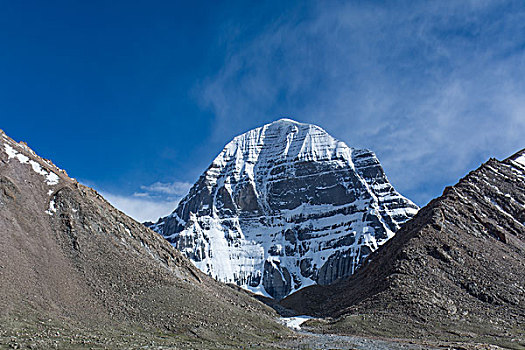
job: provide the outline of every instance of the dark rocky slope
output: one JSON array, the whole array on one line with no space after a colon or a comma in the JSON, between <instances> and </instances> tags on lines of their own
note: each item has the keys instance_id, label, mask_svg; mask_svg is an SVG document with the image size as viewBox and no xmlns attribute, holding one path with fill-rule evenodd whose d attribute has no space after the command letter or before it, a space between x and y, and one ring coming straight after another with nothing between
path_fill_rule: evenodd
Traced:
<instances>
[{"instance_id":1,"label":"dark rocky slope","mask_svg":"<svg viewBox=\"0 0 525 350\"><path fill-rule=\"evenodd\" d=\"M16 347L22 345L45 348L58 347L63 348L90 347L133 348L155 344L192 348L222 348L237 347L241 344L268 344L288 332L276 323L273 311L262 304L204 275L163 238L109 205L97 192L76 182L50 162L39 157L24 144L18 144L0 131L0 344Z\"/></svg>"},{"instance_id":2,"label":"dark rocky slope","mask_svg":"<svg viewBox=\"0 0 525 350\"><path fill-rule=\"evenodd\" d=\"M311 323L319 332L356 333L389 337L432 338L501 344L513 348L525 348L525 150L504 161L491 159L452 187L446 188L442 196L432 201L398 231L395 237L372 255L363 268L350 278L331 286L312 286L299 291L283 300L281 305L303 314L332 317L332 321Z\"/></svg>"}]
</instances>

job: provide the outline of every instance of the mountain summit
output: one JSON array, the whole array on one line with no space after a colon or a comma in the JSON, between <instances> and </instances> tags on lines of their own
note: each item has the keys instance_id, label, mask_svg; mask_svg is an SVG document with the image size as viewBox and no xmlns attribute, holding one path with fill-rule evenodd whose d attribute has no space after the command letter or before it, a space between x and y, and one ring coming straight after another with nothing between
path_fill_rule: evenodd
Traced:
<instances>
[{"instance_id":1,"label":"mountain summit","mask_svg":"<svg viewBox=\"0 0 525 350\"><path fill-rule=\"evenodd\" d=\"M351 275L367 256L392 237L399 226L416 214L418 207L398 193L388 181L380 164L373 152L351 148L331 136L320 127L287 119L281 119L236 137L227 145L202 175L172 214L149 226L166 238L193 261L198 268L221 281L235 283L245 288L279 299L305 286L313 284L328 284L340 278Z\"/></svg>"}]
</instances>

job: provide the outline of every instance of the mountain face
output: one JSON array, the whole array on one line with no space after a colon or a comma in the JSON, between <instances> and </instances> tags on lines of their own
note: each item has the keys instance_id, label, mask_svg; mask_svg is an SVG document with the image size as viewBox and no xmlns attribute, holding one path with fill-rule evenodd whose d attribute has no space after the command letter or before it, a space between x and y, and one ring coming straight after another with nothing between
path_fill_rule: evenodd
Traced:
<instances>
[{"instance_id":1,"label":"mountain face","mask_svg":"<svg viewBox=\"0 0 525 350\"><path fill-rule=\"evenodd\" d=\"M198 268L221 281L233 283L256 292L279 299L303 287L316 283L324 285L352 274L367 256L392 237L398 228L418 211L418 207L395 191L388 181L380 164L373 152L351 148L332 137L318 126L282 119L236 137L228 144L194 185L172 214L147 225L164 237L193 261Z\"/></svg>"},{"instance_id":2,"label":"mountain face","mask_svg":"<svg viewBox=\"0 0 525 350\"><path fill-rule=\"evenodd\" d=\"M267 342L287 332L273 320L276 315L261 303L201 273L191 262L159 235L133 220L111 206L95 191L76 182L50 162L39 157L24 144L13 141L0 131L0 344L14 348L132 348L150 347L203 349L212 348L238 348L242 345Z\"/></svg>"},{"instance_id":3,"label":"mountain face","mask_svg":"<svg viewBox=\"0 0 525 350\"><path fill-rule=\"evenodd\" d=\"M525 150L503 161L490 160L445 191L442 196L432 201L400 229L393 238L371 256L361 269L353 276L330 286L314 286L303 289L281 301L282 305L301 314L335 317L335 321L318 326L328 332L355 333L389 337L393 336L414 338L431 336L449 340L466 340L499 344L505 347L519 349L525 347L525 214Z\"/></svg>"}]
</instances>

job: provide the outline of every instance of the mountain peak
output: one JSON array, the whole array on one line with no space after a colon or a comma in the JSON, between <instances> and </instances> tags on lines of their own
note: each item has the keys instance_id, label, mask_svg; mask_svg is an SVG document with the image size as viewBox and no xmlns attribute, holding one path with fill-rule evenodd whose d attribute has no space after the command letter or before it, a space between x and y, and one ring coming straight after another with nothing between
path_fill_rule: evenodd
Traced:
<instances>
[{"instance_id":1,"label":"mountain peak","mask_svg":"<svg viewBox=\"0 0 525 350\"><path fill-rule=\"evenodd\" d=\"M247 162L253 164L257 162L267 163L279 160L284 161L302 160L307 161L329 160L339 158L344 158L351 163L351 150L345 143L338 140L316 125L296 122L290 119L281 119L246 132L236 137L230 142L213 162L217 167L236 159L235 165L241 167ZM248 167L243 170L249 171Z\"/></svg>"},{"instance_id":2,"label":"mountain peak","mask_svg":"<svg viewBox=\"0 0 525 350\"><path fill-rule=\"evenodd\" d=\"M270 124L303 124L305 123L301 123L289 118L281 118L271 123Z\"/></svg>"},{"instance_id":3,"label":"mountain peak","mask_svg":"<svg viewBox=\"0 0 525 350\"><path fill-rule=\"evenodd\" d=\"M316 124L299 122L295 120L288 118L281 118L277 120L276 120L261 127L261 128L276 127L278 128L294 126L300 128L313 129L317 129L322 131L328 135L326 131Z\"/></svg>"},{"instance_id":4,"label":"mountain peak","mask_svg":"<svg viewBox=\"0 0 525 350\"><path fill-rule=\"evenodd\" d=\"M285 128L289 132L293 132L297 129L303 129L309 132L315 130L323 134L328 137L332 138L332 136L327 133L324 129L317 125L310 123L305 123L296 121L292 119L286 118L282 118L255 129L263 129L274 128L281 129Z\"/></svg>"},{"instance_id":5,"label":"mountain peak","mask_svg":"<svg viewBox=\"0 0 525 350\"><path fill-rule=\"evenodd\" d=\"M353 273L367 255L394 235L399 226L415 214L419 208L395 191L388 181L375 155L367 150L352 149L317 126L286 119L281 120L256 128L234 138L216 158L172 214L150 226L183 252L203 271L225 282L235 283L247 289L277 298L281 298L293 291L314 283L326 284Z\"/></svg>"}]
</instances>

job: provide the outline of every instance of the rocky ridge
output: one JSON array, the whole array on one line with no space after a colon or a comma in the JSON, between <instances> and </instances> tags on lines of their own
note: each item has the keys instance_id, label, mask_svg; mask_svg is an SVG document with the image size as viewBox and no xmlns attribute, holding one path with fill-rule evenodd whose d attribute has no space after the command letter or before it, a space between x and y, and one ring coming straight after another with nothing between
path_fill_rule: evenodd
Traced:
<instances>
[{"instance_id":1,"label":"rocky ridge","mask_svg":"<svg viewBox=\"0 0 525 350\"><path fill-rule=\"evenodd\" d=\"M393 236L397 229L417 212L418 207L394 190L373 152L351 148L332 137L318 126L282 119L239 135L228 144L194 185L172 214L147 225L160 234L191 259L194 264L204 272L223 282L234 283L252 291L279 299L303 287L317 283L324 285L354 273L368 255Z\"/></svg>"},{"instance_id":2,"label":"rocky ridge","mask_svg":"<svg viewBox=\"0 0 525 350\"><path fill-rule=\"evenodd\" d=\"M303 314L332 317L332 321L312 323L317 331L347 334L364 334L376 336L456 340L497 344L508 348L525 349L525 215L525 149L503 161L491 159L459 181L455 186L446 188L442 196L432 201L398 231L396 236L376 251L356 274L331 286L314 286L303 289L280 302L282 306Z\"/></svg>"}]
</instances>

